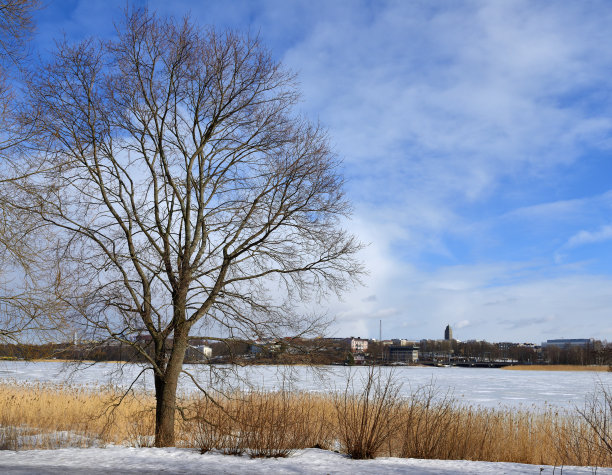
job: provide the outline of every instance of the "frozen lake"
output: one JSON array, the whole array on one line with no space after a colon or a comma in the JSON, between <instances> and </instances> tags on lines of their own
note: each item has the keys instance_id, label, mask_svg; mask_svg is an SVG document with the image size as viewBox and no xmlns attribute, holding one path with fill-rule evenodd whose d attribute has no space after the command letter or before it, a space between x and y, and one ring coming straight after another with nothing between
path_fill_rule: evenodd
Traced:
<instances>
[{"instance_id":1,"label":"frozen lake","mask_svg":"<svg viewBox=\"0 0 612 475\"><path fill-rule=\"evenodd\" d=\"M393 371L395 381L402 384L402 394L409 395L418 388L433 383L441 395L450 391L459 402L486 407L502 406L528 409L549 407L570 408L582 405L586 397L595 390L598 384L612 386L612 373L601 372L515 371L487 368L382 367L383 375ZM325 392L344 389L348 375L352 373L357 389L367 371L366 367L324 367L317 369L301 366L288 367L276 366L253 366L238 368L223 366L212 367L223 374L211 374L206 365L186 365L186 369L196 375L202 386L218 388L221 380L245 388L244 380L259 388L269 390L278 389L283 386L290 389L317 392ZM76 384L90 386L117 385L125 387L142 371L143 367L133 364L120 366L115 363L101 363L91 366L83 366L77 372L74 365L60 362L11 362L1 361L0 366L0 380L27 383L47 382ZM134 388L148 390L153 388L152 371L145 371ZM197 390L192 381L185 377L181 382L180 391L187 393Z\"/></svg>"}]
</instances>

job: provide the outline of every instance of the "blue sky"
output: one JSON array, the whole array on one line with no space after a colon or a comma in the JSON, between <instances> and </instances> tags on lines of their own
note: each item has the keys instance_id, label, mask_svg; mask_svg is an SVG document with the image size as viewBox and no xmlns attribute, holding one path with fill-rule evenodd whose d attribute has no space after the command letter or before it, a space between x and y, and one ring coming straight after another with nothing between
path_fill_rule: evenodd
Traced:
<instances>
[{"instance_id":1,"label":"blue sky","mask_svg":"<svg viewBox=\"0 0 612 475\"><path fill-rule=\"evenodd\" d=\"M604 1L317 1L150 1L145 3L160 13L181 17L189 12L195 23L258 33L276 58L298 74L303 97L300 111L328 128L334 148L343 160L348 194L356 211L347 226L369 245L361 256L370 271L364 286L321 308L337 318L333 331L339 336L378 337L379 319L383 327L383 338L442 338L445 325L450 322L458 339L540 342L547 339L589 337L612 340L612 48L612 3ZM39 29L34 45L40 52L50 48L61 34L76 40L92 35L113 36L113 20L121 16L125 1L51 1L37 17Z\"/></svg>"}]
</instances>

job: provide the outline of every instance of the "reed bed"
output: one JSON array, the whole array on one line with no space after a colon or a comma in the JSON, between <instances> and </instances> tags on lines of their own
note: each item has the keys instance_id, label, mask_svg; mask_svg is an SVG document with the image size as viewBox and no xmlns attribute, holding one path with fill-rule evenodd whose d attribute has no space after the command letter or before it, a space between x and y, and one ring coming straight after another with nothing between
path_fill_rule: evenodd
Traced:
<instances>
[{"instance_id":1,"label":"reed bed","mask_svg":"<svg viewBox=\"0 0 612 475\"><path fill-rule=\"evenodd\" d=\"M503 370L518 371L577 371L584 372L582 371L597 372L609 372L612 366L606 365L552 365L515 365L502 367Z\"/></svg>"},{"instance_id":2,"label":"reed bed","mask_svg":"<svg viewBox=\"0 0 612 475\"><path fill-rule=\"evenodd\" d=\"M154 420L154 402L151 397L133 392L124 395L111 388L91 388L68 385L0 383L0 448L7 449L30 448L54 448L70 446L86 447L99 445L127 443L131 445L138 445L138 439L153 434Z\"/></svg>"},{"instance_id":3,"label":"reed bed","mask_svg":"<svg viewBox=\"0 0 612 475\"><path fill-rule=\"evenodd\" d=\"M373 373L363 390L355 391L350 383L332 395L289 391L267 392L256 391L215 394L183 400L177 424L178 445L229 454L248 454L254 457L270 457L287 456L297 449L313 447L340 451L356 458L370 458L382 456L515 462L528 464L612 466L612 451L602 436L593 427L609 424L609 406L596 406L595 399L578 412L568 412L491 409L458 405L450 395L439 394L432 385L418 389L408 398L400 397L392 378L384 379ZM117 444L136 446L152 446L154 430L154 400L150 396L133 392L122 394L110 388L101 390L71 386L0 384L0 449L49 448Z\"/></svg>"}]
</instances>

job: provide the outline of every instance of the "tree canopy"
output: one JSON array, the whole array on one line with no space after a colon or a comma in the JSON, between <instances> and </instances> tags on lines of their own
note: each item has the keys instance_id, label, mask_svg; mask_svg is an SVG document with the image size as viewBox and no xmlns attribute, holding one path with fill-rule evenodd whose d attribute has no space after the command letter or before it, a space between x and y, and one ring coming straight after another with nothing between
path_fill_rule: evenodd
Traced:
<instances>
[{"instance_id":1,"label":"tree canopy","mask_svg":"<svg viewBox=\"0 0 612 475\"><path fill-rule=\"evenodd\" d=\"M31 111L38 119L36 145L51 169L43 180L33 179L29 186L33 198L28 207L58 234L56 255L61 256L63 299L70 306L74 325L91 339L110 337L132 345L146 357L155 375L157 403L156 445L172 445L177 382L192 328L209 329L209 338L294 336L317 330L324 321L316 314L307 315L303 302L331 291L341 292L358 279L363 270L355 255L361 244L340 226L351 210L344 196L338 158L331 151L326 131L295 112L299 95L294 76L273 59L257 38L197 27L190 22L158 17L144 9L128 13L116 39L107 43L92 39L76 44L60 43L53 59L33 77ZM135 334L148 334L147 338L134 341Z\"/></svg>"}]
</instances>

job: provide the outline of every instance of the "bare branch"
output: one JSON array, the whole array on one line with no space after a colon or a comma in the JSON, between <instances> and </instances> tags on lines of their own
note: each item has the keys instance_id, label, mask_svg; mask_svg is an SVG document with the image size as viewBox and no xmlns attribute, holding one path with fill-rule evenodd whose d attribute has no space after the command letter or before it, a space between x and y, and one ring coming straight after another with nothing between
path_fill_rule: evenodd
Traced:
<instances>
[{"instance_id":1,"label":"bare branch","mask_svg":"<svg viewBox=\"0 0 612 475\"><path fill-rule=\"evenodd\" d=\"M31 108L41 113L37 124L39 151L55 168L46 172L45 180L30 179L27 186L37 194L23 209L37 214L58 233L63 272L72 275L73 294L67 298L75 318L86 322L92 333L105 331L109 336L137 348L154 369L158 405L156 443L161 446L172 442L176 387L192 328L203 322L220 337L233 334L297 336L316 331L323 322L319 317L307 318L299 310L303 303L331 291L340 293L358 280L363 270L355 256L361 245L340 226L351 210L342 193L343 179L324 130L300 117L293 109L298 97L294 77L274 61L256 38L195 28L188 20L180 23L139 10L128 15L115 40L106 45L92 40L72 45L61 43L54 59L33 79ZM151 347L134 346L134 338L146 332Z\"/></svg>"}]
</instances>

